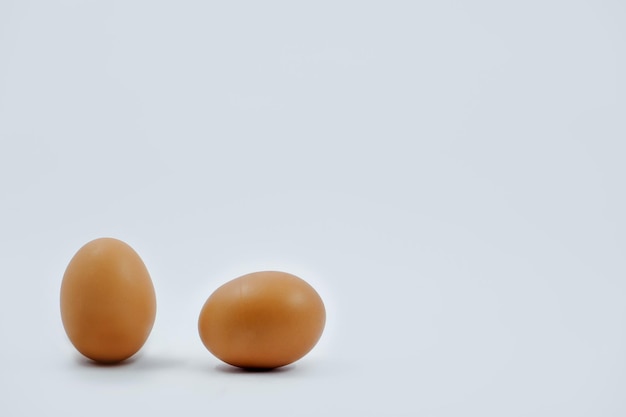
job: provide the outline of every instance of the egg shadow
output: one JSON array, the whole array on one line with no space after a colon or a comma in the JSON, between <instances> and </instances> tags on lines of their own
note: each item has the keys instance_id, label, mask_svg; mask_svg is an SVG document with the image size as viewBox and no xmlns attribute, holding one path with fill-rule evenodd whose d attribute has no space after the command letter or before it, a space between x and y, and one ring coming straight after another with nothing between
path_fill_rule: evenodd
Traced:
<instances>
[{"instance_id":1,"label":"egg shadow","mask_svg":"<svg viewBox=\"0 0 626 417\"><path fill-rule=\"evenodd\" d=\"M137 362L140 357L139 355L133 356L129 358L122 361L116 362L99 362L80 355L75 355L75 363L82 367L89 368L120 368L127 367Z\"/></svg>"},{"instance_id":2,"label":"egg shadow","mask_svg":"<svg viewBox=\"0 0 626 417\"><path fill-rule=\"evenodd\" d=\"M296 366L292 364L280 367L274 368L242 368L226 364L218 364L213 368L218 372L226 374L274 374L293 373L296 368Z\"/></svg>"},{"instance_id":3,"label":"egg shadow","mask_svg":"<svg viewBox=\"0 0 626 417\"><path fill-rule=\"evenodd\" d=\"M80 355L77 355L75 359L75 363L82 368L89 368L93 369L97 368L106 369L116 369L131 368L135 371L154 371L184 366L185 360L165 357L156 357L148 355L137 354L129 358L119 362L106 363L98 362Z\"/></svg>"}]
</instances>

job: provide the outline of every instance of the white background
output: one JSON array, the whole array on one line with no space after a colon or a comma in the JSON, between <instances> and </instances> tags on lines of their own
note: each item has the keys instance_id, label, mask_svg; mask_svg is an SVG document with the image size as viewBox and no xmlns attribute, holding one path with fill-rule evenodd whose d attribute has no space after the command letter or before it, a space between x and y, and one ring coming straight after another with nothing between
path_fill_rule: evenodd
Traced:
<instances>
[{"instance_id":1,"label":"white background","mask_svg":"<svg viewBox=\"0 0 626 417\"><path fill-rule=\"evenodd\" d=\"M222 415L287 416L353 415L364 416L626 416L626 3L620 0L438 1L63 1L0 0L0 358L0 412L2 416ZM204 300L221 284L247 272L278 268L301 276L314 286L326 302L329 322L321 341L310 354L292 366L272 373L242 373L223 365L203 348L195 326ZM151 337L138 356L123 366L99 367L80 358L67 339L61 325L58 297L63 270L80 245L100 236L118 237L133 246L149 268L157 291L158 313Z\"/></svg>"}]
</instances>

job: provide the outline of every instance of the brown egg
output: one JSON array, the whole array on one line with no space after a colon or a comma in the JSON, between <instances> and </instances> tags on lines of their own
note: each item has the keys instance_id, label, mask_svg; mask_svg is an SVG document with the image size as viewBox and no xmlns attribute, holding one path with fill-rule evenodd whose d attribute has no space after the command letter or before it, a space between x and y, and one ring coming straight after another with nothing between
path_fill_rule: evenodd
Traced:
<instances>
[{"instance_id":1,"label":"brown egg","mask_svg":"<svg viewBox=\"0 0 626 417\"><path fill-rule=\"evenodd\" d=\"M95 361L107 363L119 362L132 356L143 346L153 326L156 312L156 301L154 288L149 274L142 260L132 248L122 241L110 238L100 238L85 244L72 258L65 272L62 283L60 298L62 321L68 337L77 350L85 356Z\"/></svg>"},{"instance_id":2,"label":"brown egg","mask_svg":"<svg viewBox=\"0 0 626 417\"><path fill-rule=\"evenodd\" d=\"M325 308L320 296L307 282L293 275L283 272L268 271L248 274L228 282L217 289L208 299L201 310L198 326L201 339L208 350L221 360L232 365L244 368L275 368L289 364L301 358L311 350L320 338L325 324Z\"/></svg>"}]
</instances>

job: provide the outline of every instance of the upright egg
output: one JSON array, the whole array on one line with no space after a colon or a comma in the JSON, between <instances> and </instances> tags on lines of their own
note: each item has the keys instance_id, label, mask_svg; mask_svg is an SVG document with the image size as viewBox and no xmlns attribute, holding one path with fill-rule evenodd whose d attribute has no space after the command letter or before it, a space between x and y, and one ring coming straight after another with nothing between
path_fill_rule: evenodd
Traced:
<instances>
[{"instance_id":1,"label":"upright egg","mask_svg":"<svg viewBox=\"0 0 626 417\"><path fill-rule=\"evenodd\" d=\"M263 369L275 368L289 364L303 357L316 345L323 331L326 317L324 304L315 289L299 277L284 272L267 271L248 274L228 282L217 289L206 301L201 311L198 324L199 333L203 343L208 350L221 360L236 367Z\"/></svg>"},{"instance_id":2,"label":"upright egg","mask_svg":"<svg viewBox=\"0 0 626 417\"><path fill-rule=\"evenodd\" d=\"M130 246L119 240L111 238L100 238L87 243L72 258L63 276L60 295L60 303L63 326L71 342L80 353L95 361L106 363L118 362L128 358L134 354L143 346L151 331L156 316L156 299L153 284L147 269L140 257Z\"/></svg>"}]
</instances>

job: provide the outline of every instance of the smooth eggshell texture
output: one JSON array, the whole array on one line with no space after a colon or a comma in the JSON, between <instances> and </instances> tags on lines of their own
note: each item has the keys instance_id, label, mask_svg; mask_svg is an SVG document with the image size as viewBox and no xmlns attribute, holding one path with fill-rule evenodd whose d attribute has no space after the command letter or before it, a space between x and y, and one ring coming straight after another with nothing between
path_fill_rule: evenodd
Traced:
<instances>
[{"instance_id":1,"label":"smooth eggshell texture","mask_svg":"<svg viewBox=\"0 0 626 417\"><path fill-rule=\"evenodd\" d=\"M100 238L92 241L83 246L70 261L63 278L60 297L62 321L68 337L77 350L85 356L95 361L109 363L121 361L135 354L144 344L152 328L156 313L156 300L154 288L149 274L142 260L132 248L122 241L110 238Z\"/></svg>"},{"instance_id":2,"label":"smooth eggshell texture","mask_svg":"<svg viewBox=\"0 0 626 417\"><path fill-rule=\"evenodd\" d=\"M228 282L217 289L208 299L201 310L198 326L201 339L207 349L217 357L225 362L238 367L264 369L280 367L291 363L301 358L313 348L322 334L326 317L324 305L318 293L305 281L293 275L283 272L267 271L248 274Z\"/></svg>"}]
</instances>

